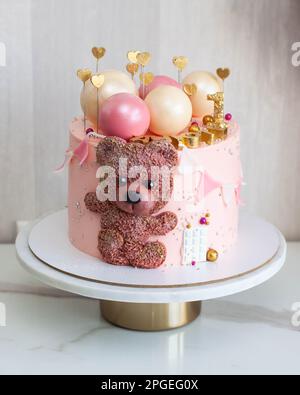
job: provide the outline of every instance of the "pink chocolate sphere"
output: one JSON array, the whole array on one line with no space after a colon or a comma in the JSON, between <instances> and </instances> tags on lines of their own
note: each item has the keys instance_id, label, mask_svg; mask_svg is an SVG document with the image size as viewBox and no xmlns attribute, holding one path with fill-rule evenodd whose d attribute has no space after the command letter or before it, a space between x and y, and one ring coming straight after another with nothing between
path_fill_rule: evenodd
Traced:
<instances>
[{"instance_id":1,"label":"pink chocolate sphere","mask_svg":"<svg viewBox=\"0 0 300 395\"><path fill-rule=\"evenodd\" d=\"M175 80L167 76L155 76L152 82L148 85L143 88L142 84L139 89L139 93L140 97L144 99L151 91L160 86L163 85L173 86L178 88L181 89L181 84L180 84Z\"/></svg>"},{"instance_id":2,"label":"pink chocolate sphere","mask_svg":"<svg viewBox=\"0 0 300 395\"><path fill-rule=\"evenodd\" d=\"M126 140L130 139L132 137L144 135L148 130L150 122L150 113L147 106L143 100L133 94L125 93L120 93L112 96L104 102L100 110L99 119L101 129L104 134L108 136L115 136L120 137Z\"/></svg>"}]
</instances>

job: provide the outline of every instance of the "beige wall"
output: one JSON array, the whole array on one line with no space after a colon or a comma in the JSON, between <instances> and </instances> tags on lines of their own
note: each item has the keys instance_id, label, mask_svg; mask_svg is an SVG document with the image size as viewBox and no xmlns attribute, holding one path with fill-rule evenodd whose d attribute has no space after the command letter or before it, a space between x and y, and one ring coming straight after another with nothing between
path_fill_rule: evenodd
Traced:
<instances>
[{"instance_id":1,"label":"beige wall","mask_svg":"<svg viewBox=\"0 0 300 395\"><path fill-rule=\"evenodd\" d=\"M66 199L66 175L54 175L52 169L61 162L68 138L68 122L80 111L78 100L80 85L75 76L76 68L85 66L92 67L93 61L89 52L92 45L103 45L108 49L102 67L122 68L126 63L126 51L133 48L149 50L153 55L150 71L176 75L170 60L174 54L184 54L190 58L189 72L195 69L215 70L217 66L230 66L233 75L227 83L226 108L240 121L242 133L242 154L246 184L244 195L248 208L272 221L279 226L289 239L300 239L300 129L299 125L300 99L300 69L291 65L291 44L300 40L300 0L30 0L0 0L0 40L7 45L7 68L0 68L0 203L0 242L12 241L15 234L14 225L15 219L30 219L48 210L64 207Z\"/></svg>"}]
</instances>

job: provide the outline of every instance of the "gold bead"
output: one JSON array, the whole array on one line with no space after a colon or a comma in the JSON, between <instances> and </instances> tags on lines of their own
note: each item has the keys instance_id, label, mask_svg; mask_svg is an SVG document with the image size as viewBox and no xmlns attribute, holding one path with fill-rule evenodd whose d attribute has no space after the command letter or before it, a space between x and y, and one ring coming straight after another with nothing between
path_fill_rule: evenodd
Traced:
<instances>
[{"instance_id":1,"label":"gold bead","mask_svg":"<svg viewBox=\"0 0 300 395\"><path fill-rule=\"evenodd\" d=\"M189 223L190 224L187 224L186 228L189 229L193 228L191 227L193 226Z\"/></svg>"},{"instance_id":2,"label":"gold bead","mask_svg":"<svg viewBox=\"0 0 300 395\"><path fill-rule=\"evenodd\" d=\"M218 258L218 253L217 251L213 249L209 249L207 252L207 261L211 262L215 262Z\"/></svg>"},{"instance_id":3,"label":"gold bead","mask_svg":"<svg viewBox=\"0 0 300 395\"><path fill-rule=\"evenodd\" d=\"M194 124L195 125L191 125L189 129L189 132L192 133L196 133L200 132L200 130L199 126Z\"/></svg>"},{"instance_id":4,"label":"gold bead","mask_svg":"<svg viewBox=\"0 0 300 395\"><path fill-rule=\"evenodd\" d=\"M213 123L214 120L212 116L211 115L207 115L203 117L203 125L206 125L210 123Z\"/></svg>"}]
</instances>

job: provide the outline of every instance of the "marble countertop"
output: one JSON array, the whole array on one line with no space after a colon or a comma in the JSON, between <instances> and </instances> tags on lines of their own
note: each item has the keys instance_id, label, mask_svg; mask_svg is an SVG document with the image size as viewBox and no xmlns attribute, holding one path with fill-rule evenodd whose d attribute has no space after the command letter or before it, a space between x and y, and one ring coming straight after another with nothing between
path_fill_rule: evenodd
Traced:
<instances>
[{"instance_id":1,"label":"marble countertop","mask_svg":"<svg viewBox=\"0 0 300 395\"><path fill-rule=\"evenodd\" d=\"M295 313L293 309L300 311L300 243L289 243L287 262L283 270L270 281L250 291L237 295L203 303L203 312L200 318L188 326L171 331L152 333L135 332L113 327L100 317L98 301L80 297L50 288L36 280L22 269L19 265L13 245L0 245L0 311L6 309L6 326L0 326L0 374L300 374L300 314ZM0 325L4 323L0 316Z\"/></svg>"}]
</instances>

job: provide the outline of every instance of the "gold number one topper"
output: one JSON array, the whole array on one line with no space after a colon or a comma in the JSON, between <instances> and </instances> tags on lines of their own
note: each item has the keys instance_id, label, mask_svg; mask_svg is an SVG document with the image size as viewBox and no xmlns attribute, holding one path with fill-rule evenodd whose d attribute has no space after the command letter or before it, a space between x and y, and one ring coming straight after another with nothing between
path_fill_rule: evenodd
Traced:
<instances>
[{"instance_id":1,"label":"gold number one topper","mask_svg":"<svg viewBox=\"0 0 300 395\"><path fill-rule=\"evenodd\" d=\"M85 88L85 83L91 78L92 74L91 70L87 69L79 69L77 72L77 77L82 81L83 85L83 91ZM86 121L85 106L83 106L84 122L83 121L84 130L84 134L86 130Z\"/></svg>"}]
</instances>

